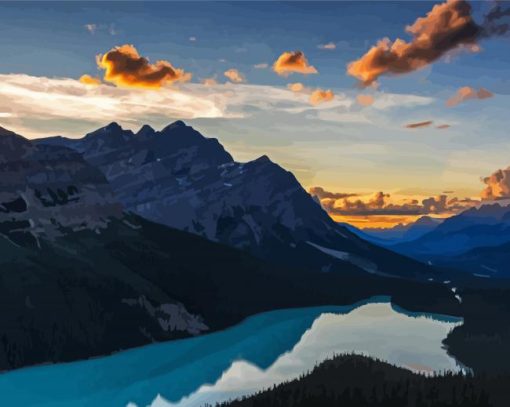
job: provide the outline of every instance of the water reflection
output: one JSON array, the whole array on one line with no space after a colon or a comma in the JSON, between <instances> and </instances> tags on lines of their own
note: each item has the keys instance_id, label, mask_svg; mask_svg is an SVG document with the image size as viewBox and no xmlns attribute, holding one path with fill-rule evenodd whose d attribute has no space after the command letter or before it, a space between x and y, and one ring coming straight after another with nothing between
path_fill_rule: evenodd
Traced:
<instances>
[{"instance_id":1,"label":"water reflection","mask_svg":"<svg viewBox=\"0 0 510 407\"><path fill-rule=\"evenodd\" d=\"M140 406L197 406L252 392L297 376L334 353L353 352L363 353L416 370L458 370L457 365L441 346L441 341L459 321L441 317L413 316L393 309L386 299L377 298L349 306L280 310L254 316L227 330L194 338L151 345L92 360L24 369L0 375L0 405L88 407L124 407L129 404Z\"/></svg>"},{"instance_id":2,"label":"water reflection","mask_svg":"<svg viewBox=\"0 0 510 407\"><path fill-rule=\"evenodd\" d=\"M426 315L417 316L396 312L389 303L374 303L364 305L347 314L323 313L314 321L310 329L305 332L293 349L283 354L267 369L262 369L249 360L235 360L214 385L202 385L198 391L176 403L171 403L160 396L153 403L152 407L182 407L203 406L206 402L212 404L242 395L250 394L278 383L295 378L311 369L319 362L335 354L353 352L372 356L409 369L414 371L428 373L447 370L457 371L463 368L447 354L441 343L448 333L457 324L448 318L433 319Z\"/></svg>"}]
</instances>

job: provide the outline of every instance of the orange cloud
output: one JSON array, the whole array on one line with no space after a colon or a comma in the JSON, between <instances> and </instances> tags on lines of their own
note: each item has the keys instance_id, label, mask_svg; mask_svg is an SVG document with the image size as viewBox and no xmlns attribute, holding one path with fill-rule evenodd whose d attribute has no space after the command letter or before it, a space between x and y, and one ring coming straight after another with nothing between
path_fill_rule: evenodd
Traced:
<instances>
[{"instance_id":1,"label":"orange cloud","mask_svg":"<svg viewBox=\"0 0 510 407\"><path fill-rule=\"evenodd\" d=\"M289 83L287 86L288 89L294 92L300 92L304 90L304 86L302 83L296 82L298 83Z\"/></svg>"},{"instance_id":2,"label":"orange cloud","mask_svg":"<svg viewBox=\"0 0 510 407\"><path fill-rule=\"evenodd\" d=\"M138 52L134 46L126 44L112 49L105 54L97 56L97 62L99 69L105 69L104 80L113 83L118 86L128 87L157 88L176 82L183 82L191 80L191 74L172 66L170 62L161 60L151 64L147 58L140 56Z\"/></svg>"},{"instance_id":3,"label":"orange cloud","mask_svg":"<svg viewBox=\"0 0 510 407\"><path fill-rule=\"evenodd\" d=\"M280 55L273 65L273 70L278 74L283 76L287 76L292 73L298 73L306 75L309 74L314 74L318 73L315 67L310 65L307 59L302 51L295 51L291 52L285 52Z\"/></svg>"},{"instance_id":4,"label":"orange cloud","mask_svg":"<svg viewBox=\"0 0 510 407\"><path fill-rule=\"evenodd\" d=\"M355 193L346 193L330 192L319 186L314 186L316 187L311 187L309 190L309 194L317 197L320 199L341 199L359 196Z\"/></svg>"},{"instance_id":5,"label":"orange cloud","mask_svg":"<svg viewBox=\"0 0 510 407\"><path fill-rule=\"evenodd\" d=\"M85 74L79 78L79 80L82 84L96 86L101 84L102 83L100 79L100 78L90 76L92 75Z\"/></svg>"},{"instance_id":6,"label":"orange cloud","mask_svg":"<svg viewBox=\"0 0 510 407\"><path fill-rule=\"evenodd\" d=\"M345 216L410 216L435 214L436 215L457 213L480 203L480 201L468 198L460 199L455 197L449 198L446 194L426 198L421 200L413 199L401 202L397 202L392 199L391 195L381 191L377 192L371 197L365 200L359 199L348 199L357 195L351 194L337 193L326 191L319 187L315 187L314 190L319 189L318 193L312 194L319 198L322 206L330 215Z\"/></svg>"},{"instance_id":7,"label":"orange cloud","mask_svg":"<svg viewBox=\"0 0 510 407\"><path fill-rule=\"evenodd\" d=\"M449 52L460 47L472 48L483 33L483 29L475 23L471 15L471 7L466 0L449 0L444 3L435 5L425 17L419 18L411 25L406 27L406 31L412 36L410 43L398 38L393 43L387 38L381 40L359 59L350 63L347 69L348 74L357 78L365 85L369 85L376 81L380 75L409 73L430 64Z\"/></svg>"},{"instance_id":8,"label":"orange cloud","mask_svg":"<svg viewBox=\"0 0 510 407\"><path fill-rule=\"evenodd\" d=\"M204 84L206 86L214 86L218 84L215 78L206 78L202 80L202 84Z\"/></svg>"},{"instance_id":9,"label":"orange cloud","mask_svg":"<svg viewBox=\"0 0 510 407\"><path fill-rule=\"evenodd\" d=\"M245 79L243 75L236 69L235 69L231 68L233 69L228 69L228 70L224 72L224 76L228 78L231 82L237 83L241 83L245 81Z\"/></svg>"},{"instance_id":10,"label":"orange cloud","mask_svg":"<svg viewBox=\"0 0 510 407\"><path fill-rule=\"evenodd\" d=\"M422 121L424 122L411 123L406 125L405 127L408 128L412 129L419 128L428 127L434 122L432 121Z\"/></svg>"},{"instance_id":11,"label":"orange cloud","mask_svg":"<svg viewBox=\"0 0 510 407\"><path fill-rule=\"evenodd\" d=\"M493 93L484 88L481 88L477 90L471 87L466 86L459 89L456 94L446 101L446 105L449 107L453 107L468 100L479 99L485 99L493 97L494 95Z\"/></svg>"},{"instance_id":12,"label":"orange cloud","mask_svg":"<svg viewBox=\"0 0 510 407\"><path fill-rule=\"evenodd\" d=\"M450 128L452 126L448 124L443 124L441 125L436 126L436 128L441 130Z\"/></svg>"},{"instance_id":13,"label":"orange cloud","mask_svg":"<svg viewBox=\"0 0 510 407\"><path fill-rule=\"evenodd\" d=\"M365 107L368 106L372 105L374 102L374 97L370 95L367 95L359 94L356 99L358 104Z\"/></svg>"},{"instance_id":14,"label":"orange cloud","mask_svg":"<svg viewBox=\"0 0 510 407\"><path fill-rule=\"evenodd\" d=\"M510 198L510 166L505 169L499 169L493 173L489 176L482 179L486 186L481 194L481 198L485 200L495 200L499 199Z\"/></svg>"},{"instance_id":15,"label":"orange cloud","mask_svg":"<svg viewBox=\"0 0 510 407\"><path fill-rule=\"evenodd\" d=\"M331 101L334 97L334 93L330 90L326 90L318 89L314 91L313 91L310 97L310 103L313 105L318 105L322 103Z\"/></svg>"}]
</instances>

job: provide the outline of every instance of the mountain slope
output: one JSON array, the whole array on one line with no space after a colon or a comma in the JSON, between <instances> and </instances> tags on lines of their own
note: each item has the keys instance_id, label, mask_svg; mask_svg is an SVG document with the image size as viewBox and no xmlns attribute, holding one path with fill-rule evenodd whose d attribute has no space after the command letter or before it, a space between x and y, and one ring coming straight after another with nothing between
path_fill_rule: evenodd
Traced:
<instances>
[{"instance_id":1,"label":"mountain slope","mask_svg":"<svg viewBox=\"0 0 510 407\"><path fill-rule=\"evenodd\" d=\"M352 303L373 295L391 295L396 303L409 309L457 314L458 305L447 287L439 284L420 284L415 282L353 273L318 273L308 270L283 268L264 262L241 251L209 241L198 236L149 222L133 215L119 219L112 219L99 233L86 229L68 233L51 240L40 238L40 249L18 247L8 240L0 238L0 303L4 312L0 313L0 369L8 369L37 363L64 361L105 354L135 346L214 331L233 324L252 314L279 308Z\"/></svg>"},{"instance_id":2,"label":"mountain slope","mask_svg":"<svg viewBox=\"0 0 510 407\"><path fill-rule=\"evenodd\" d=\"M392 249L418 259L430 261L434 263L477 272L485 274L498 273L500 277L510 276L510 271L505 260L507 243L510 242L510 206L498 203L483 205L477 208L472 208L452 217L447 219L433 231L416 240L392 246Z\"/></svg>"},{"instance_id":3,"label":"mountain slope","mask_svg":"<svg viewBox=\"0 0 510 407\"><path fill-rule=\"evenodd\" d=\"M478 208L471 208L457 215L447 219L433 231L425 235L413 242L405 243L397 246L399 250L417 253L429 254L442 253L450 255L454 255L479 246L500 244L509 240L510 232L510 208L495 203L482 205Z\"/></svg>"},{"instance_id":4,"label":"mountain slope","mask_svg":"<svg viewBox=\"0 0 510 407\"><path fill-rule=\"evenodd\" d=\"M510 237L509 241L501 245L489 246L482 246L471 249L463 253L449 257L440 257L437 261L446 266L468 271L479 277L483 277L510 278Z\"/></svg>"},{"instance_id":5,"label":"mountain slope","mask_svg":"<svg viewBox=\"0 0 510 407\"><path fill-rule=\"evenodd\" d=\"M68 227L78 229L86 226L93 229L104 227L107 217L118 216L122 213L122 207L113 197L112 191L102 173L88 163L76 152L67 148L46 146L37 146L20 136L0 127L0 232L15 243L28 243L37 245L39 236L44 235L57 236L61 227Z\"/></svg>"},{"instance_id":6,"label":"mountain slope","mask_svg":"<svg viewBox=\"0 0 510 407\"><path fill-rule=\"evenodd\" d=\"M358 355L338 355L332 359L324 361L310 372L291 381L276 385L252 395L220 404L219 407L318 407L384 407L388 406L425 407L506 407L508 403L508 393L507 384L510 379L509 373L498 376L474 376L461 373L447 373L439 375L420 375L381 361Z\"/></svg>"},{"instance_id":7,"label":"mountain slope","mask_svg":"<svg viewBox=\"0 0 510 407\"><path fill-rule=\"evenodd\" d=\"M114 123L90 133L78 140L55 138L39 140L39 144L66 145L79 151L89 163L101 169L116 195L126 208L150 220L203 236L211 240L246 250L262 258L288 265L305 267L317 270L360 270L364 272L411 277L428 277L431 268L368 243L334 222L301 186L293 175L264 156L244 164L235 162L216 139L208 139L179 120L158 132L145 125L136 135Z\"/></svg>"},{"instance_id":8,"label":"mountain slope","mask_svg":"<svg viewBox=\"0 0 510 407\"><path fill-rule=\"evenodd\" d=\"M385 246L390 246L395 244L414 240L433 230L442 223L442 219L433 218L429 216L422 216L415 221L408 224L399 224L391 228L365 228L361 230L353 230L359 236L377 244L381 244Z\"/></svg>"},{"instance_id":9,"label":"mountain slope","mask_svg":"<svg viewBox=\"0 0 510 407\"><path fill-rule=\"evenodd\" d=\"M395 301L406 308L455 313L458 307L449 290L445 286L371 276L347 269L342 273L317 273L305 268L288 268L274 265L227 246L209 241L201 237L148 221L136 215L126 213L114 197L103 175L75 152L64 146L39 145L3 129L0 133L0 197L0 270L0 370L40 363L74 360L108 353L153 342L199 334L228 326L254 313L285 307L351 303L373 295L392 295Z\"/></svg>"}]
</instances>

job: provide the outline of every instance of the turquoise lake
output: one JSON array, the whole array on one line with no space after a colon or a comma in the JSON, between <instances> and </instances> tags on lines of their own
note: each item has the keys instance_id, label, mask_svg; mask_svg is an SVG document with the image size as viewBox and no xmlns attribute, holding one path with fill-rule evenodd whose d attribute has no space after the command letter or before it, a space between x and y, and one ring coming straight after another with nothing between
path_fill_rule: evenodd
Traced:
<instances>
[{"instance_id":1,"label":"turquoise lake","mask_svg":"<svg viewBox=\"0 0 510 407\"><path fill-rule=\"evenodd\" d=\"M200 406L251 393L298 376L310 370L319 362L336 354L352 352L369 355L412 370L426 373L449 370L456 371L465 369L443 348L442 341L453 328L462 323L461 319L439 315L410 313L392 305L387 298L374 298L349 306L335 306L280 310L256 315L227 330L192 338L150 345L91 360L27 368L0 374L0 404L8 406L125 407L167 407L172 406L185 407Z\"/></svg>"}]
</instances>

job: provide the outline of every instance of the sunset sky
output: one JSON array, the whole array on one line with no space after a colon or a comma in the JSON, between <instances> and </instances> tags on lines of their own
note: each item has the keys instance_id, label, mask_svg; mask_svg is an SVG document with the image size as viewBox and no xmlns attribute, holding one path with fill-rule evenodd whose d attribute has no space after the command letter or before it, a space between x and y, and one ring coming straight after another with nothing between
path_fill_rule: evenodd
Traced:
<instances>
[{"instance_id":1,"label":"sunset sky","mask_svg":"<svg viewBox=\"0 0 510 407\"><path fill-rule=\"evenodd\" d=\"M135 131L146 122L159 129L173 120L182 119L209 137L217 137L238 161L248 161L266 153L272 160L293 172L306 189L312 191L336 220L347 220L359 226L389 226L425 215L447 216L477 204L478 200L504 198L509 194L507 172L494 173L510 165L509 121L510 93L510 38L507 34L508 6L489 2L286 2L239 2L229 3L27 3L0 3L0 125L31 138L58 135L79 137L114 120Z\"/></svg>"}]
</instances>

